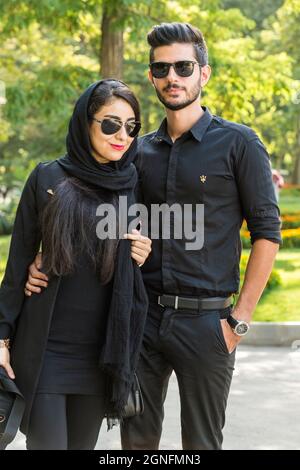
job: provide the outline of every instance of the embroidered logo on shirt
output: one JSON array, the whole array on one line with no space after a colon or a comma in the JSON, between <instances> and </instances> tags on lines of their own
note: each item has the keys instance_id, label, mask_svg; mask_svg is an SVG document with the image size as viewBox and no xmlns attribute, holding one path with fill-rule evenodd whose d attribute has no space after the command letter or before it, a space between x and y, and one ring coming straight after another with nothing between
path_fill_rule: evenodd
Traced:
<instances>
[{"instance_id":1,"label":"embroidered logo on shirt","mask_svg":"<svg viewBox=\"0 0 300 470\"><path fill-rule=\"evenodd\" d=\"M205 176L207 175L201 175L200 177L200 181L203 183L205 183L207 177Z\"/></svg>"}]
</instances>

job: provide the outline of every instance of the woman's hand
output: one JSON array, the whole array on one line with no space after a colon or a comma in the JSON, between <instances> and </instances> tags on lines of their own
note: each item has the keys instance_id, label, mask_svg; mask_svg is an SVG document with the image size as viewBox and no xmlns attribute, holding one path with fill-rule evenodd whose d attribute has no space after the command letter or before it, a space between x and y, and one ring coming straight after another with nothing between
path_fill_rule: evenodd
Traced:
<instances>
[{"instance_id":1,"label":"woman's hand","mask_svg":"<svg viewBox=\"0 0 300 470\"><path fill-rule=\"evenodd\" d=\"M42 266L42 253L38 253L35 258L33 262L29 267L28 279L26 283L24 291L26 296L30 296L34 293L41 293L41 287L47 288L48 284L48 277L43 273L40 270ZM151 250L152 241L147 237L142 236L139 231L134 229L131 234L125 234L124 238L131 240L131 257L136 261L139 266L143 265L150 254Z\"/></svg>"},{"instance_id":2,"label":"woman's hand","mask_svg":"<svg viewBox=\"0 0 300 470\"><path fill-rule=\"evenodd\" d=\"M29 267L29 272L28 279L26 283L24 291L26 296L30 296L34 293L41 293L41 287L48 287L48 277L43 273L40 270L42 266L42 253L38 253L35 258L33 262Z\"/></svg>"},{"instance_id":3,"label":"woman's hand","mask_svg":"<svg viewBox=\"0 0 300 470\"><path fill-rule=\"evenodd\" d=\"M148 237L142 236L138 230L134 229L131 234L124 234L124 238L132 240L131 245L131 257L136 261L139 266L143 265L150 254L151 250L152 241Z\"/></svg>"},{"instance_id":4,"label":"woman's hand","mask_svg":"<svg viewBox=\"0 0 300 470\"><path fill-rule=\"evenodd\" d=\"M8 375L11 379L15 379L15 375L13 370L10 364L10 356L9 349L6 347L1 347L0 350L0 366L2 366L6 371Z\"/></svg>"}]
</instances>

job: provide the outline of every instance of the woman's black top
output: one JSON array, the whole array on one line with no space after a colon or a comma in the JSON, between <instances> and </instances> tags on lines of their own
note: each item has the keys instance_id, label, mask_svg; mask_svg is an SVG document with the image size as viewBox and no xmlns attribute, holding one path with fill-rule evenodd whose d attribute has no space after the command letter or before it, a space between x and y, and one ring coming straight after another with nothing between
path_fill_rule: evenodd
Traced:
<instances>
[{"instance_id":1,"label":"woman's black top","mask_svg":"<svg viewBox=\"0 0 300 470\"><path fill-rule=\"evenodd\" d=\"M62 277L54 308L49 335L37 392L73 394L105 394L105 376L98 366L100 350L105 338L107 318L111 296L112 282L102 286L91 264L82 255L73 274Z\"/></svg>"}]
</instances>

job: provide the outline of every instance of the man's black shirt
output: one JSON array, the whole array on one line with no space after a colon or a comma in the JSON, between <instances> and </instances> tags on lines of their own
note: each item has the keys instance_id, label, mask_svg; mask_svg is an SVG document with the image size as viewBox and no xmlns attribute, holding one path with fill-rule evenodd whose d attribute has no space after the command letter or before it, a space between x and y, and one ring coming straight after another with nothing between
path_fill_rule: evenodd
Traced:
<instances>
[{"instance_id":1,"label":"man's black shirt","mask_svg":"<svg viewBox=\"0 0 300 470\"><path fill-rule=\"evenodd\" d=\"M239 264L241 252L240 230L243 220L246 219L252 243L259 239L266 239L281 244L279 211L274 193L269 156L264 146L254 131L243 125L237 124L212 115L207 108L203 108L205 112L192 128L173 143L167 131L167 123L165 118L158 130L139 138L139 150L136 162L140 179L139 189L142 202L146 205L150 214L151 204L204 204L204 244L201 249L185 250L186 239L154 239L152 243L152 253L143 267L143 276L147 288L158 293L204 297L217 296L226 296L239 291ZM149 236L151 237L151 221L149 216Z\"/></svg>"}]
</instances>

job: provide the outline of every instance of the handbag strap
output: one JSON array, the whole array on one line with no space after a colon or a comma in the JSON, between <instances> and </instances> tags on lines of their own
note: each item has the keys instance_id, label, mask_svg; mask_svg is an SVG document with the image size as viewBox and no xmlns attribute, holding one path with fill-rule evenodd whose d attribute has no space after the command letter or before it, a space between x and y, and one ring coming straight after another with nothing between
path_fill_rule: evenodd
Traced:
<instances>
[{"instance_id":1,"label":"handbag strap","mask_svg":"<svg viewBox=\"0 0 300 470\"><path fill-rule=\"evenodd\" d=\"M0 393L8 393L15 396L13 404L7 422L4 432L0 436L0 450L5 450L6 446L13 440L16 434L21 422L25 408L25 401L23 396L17 387L14 381L6 376L1 369L0 374Z\"/></svg>"},{"instance_id":2,"label":"handbag strap","mask_svg":"<svg viewBox=\"0 0 300 470\"><path fill-rule=\"evenodd\" d=\"M5 450L6 446L13 440L20 425L24 411L25 407L25 403L23 397L19 395L16 395L5 429L4 433L1 434L0 439L0 450Z\"/></svg>"}]
</instances>

